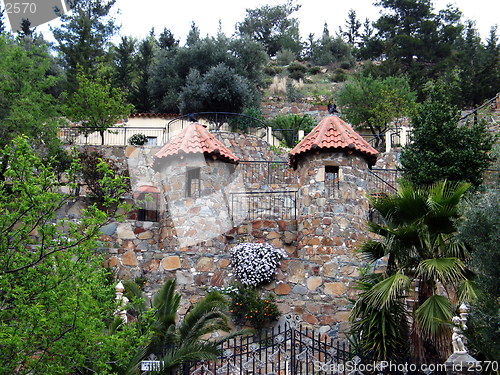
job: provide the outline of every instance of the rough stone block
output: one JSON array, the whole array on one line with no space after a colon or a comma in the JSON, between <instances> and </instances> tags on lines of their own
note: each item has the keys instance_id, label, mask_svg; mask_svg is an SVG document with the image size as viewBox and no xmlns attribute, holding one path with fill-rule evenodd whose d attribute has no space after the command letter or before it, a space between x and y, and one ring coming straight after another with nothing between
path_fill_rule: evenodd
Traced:
<instances>
[{"instance_id":1,"label":"rough stone block","mask_svg":"<svg viewBox=\"0 0 500 375\"><path fill-rule=\"evenodd\" d=\"M144 272L148 273L157 271L159 269L160 261L161 260L155 259L151 259L141 264L141 266Z\"/></svg>"},{"instance_id":2,"label":"rough stone block","mask_svg":"<svg viewBox=\"0 0 500 375\"><path fill-rule=\"evenodd\" d=\"M195 267L197 272L213 272L215 268L214 262L213 258L206 257L202 257L197 262Z\"/></svg>"},{"instance_id":3,"label":"rough stone block","mask_svg":"<svg viewBox=\"0 0 500 375\"><path fill-rule=\"evenodd\" d=\"M130 223L119 223L117 227L117 228L116 232L119 239L136 239L136 235L133 231Z\"/></svg>"},{"instance_id":4,"label":"rough stone block","mask_svg":"<svg viewBox=\"0 0 500 375\"><path fill-rule=\"evenodd\" d=\"M308 314L303 314L302 317L303 321L304 321L310 324L314 325L318 324L318 320L314 315Z\"/></svg>"},{"instance_id":5,"label":"rough stone block","mask_svg":"<svg viewBox=\"0 0 500 375\"><path fill-rule=\"evenodd\" d=\"M275 289L275 293L278 295L288 295L291 291L292 290L291 286L285 283L281 283L277 285Z\"/></svg>"},{"instance_id":6,"label":"rough stone block","mask_svg":"<svg viewBox=\"0 0 500 375\"><path fill-rule=\"evenodd\" d=\"M303 283L305 277L305 273L304 264L302 261L295 261L295 260L289 262L287 270L288 276L288 281L292 282L293 283Z\"/></svg>"},{"instance_id":7,"label":"rough stone block","mask_svg":"<svg viewBox=\"0 0 500 375\"><path fill-rule=\"evenodd\" d=\"M341 295L345 292L347 288L345 284L341 282L333 282L331 283L325 283L324 286L324 290L326 294L335 295Z\"/></svg>"},{"instance_id":8,"label":"rough stone block","mask_svg":"<svg viewBox=\"0 0 500 375\"><path fill-rule=\"evenodd\" d=\"M322 283L322 279L321 277L313 276L311 277L309 277L306 282L307 288L311 291L315 291Z\"/></svg>"},{"instance_id":9,"label":"rough stone block","mask_svg":"<svg viewBox=\"0 0 500 375\"><path fill-rule=\"evenodd\" d=\"M104 262L104 266L112 268L118 266L120 263L119 258L115 256L112 256Z\"/></svg>"},{"instance_id":10,"label":"rough stone block","mask_svg":"<svg viewBox=\"0 0 500 375\"><path fill-rule=\"evenodd\" d=\"M125 252L122 257L122 264L126 266L130 266L134 267L138 266L138 264L136 256L133 250L129 250Z\"/></svg>"},{"instance_id":11,"label":"rough stone block","mask_svg":"<svg viewBox=\"0 0 500 375\"><path fill-rule=\"evenodd\" d=\"M168 256L164 258L163 258L161 262L161 264L164 270L172 270L179 269L181 266L180 260L179 256Z\"/></svg>"}]
</instances>

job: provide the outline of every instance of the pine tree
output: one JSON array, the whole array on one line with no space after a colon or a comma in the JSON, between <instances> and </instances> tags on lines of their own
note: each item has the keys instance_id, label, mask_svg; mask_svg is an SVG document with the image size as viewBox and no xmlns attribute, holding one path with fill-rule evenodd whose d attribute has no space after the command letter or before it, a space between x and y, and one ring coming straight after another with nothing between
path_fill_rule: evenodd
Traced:
<instances>
[{"instance_id":1,"label":"pine tree","mask_svg":"<svg viewBox=\"0 0 500 375\"><path fill-rule=\"evenodd\" d=\"M70 92L76 90L76 76L78 70L82 70L90 74L108 52L110 39L118 29L113 19L108 15L116 0L73 0L70 5L72 6L72 11L70 15L63 15L60 17L62 24L61 26L52 30L54 37L58 43L57 48L61 55L62 64L66 71L67 81L67 87Z\"/></svg>"}]
</instances>

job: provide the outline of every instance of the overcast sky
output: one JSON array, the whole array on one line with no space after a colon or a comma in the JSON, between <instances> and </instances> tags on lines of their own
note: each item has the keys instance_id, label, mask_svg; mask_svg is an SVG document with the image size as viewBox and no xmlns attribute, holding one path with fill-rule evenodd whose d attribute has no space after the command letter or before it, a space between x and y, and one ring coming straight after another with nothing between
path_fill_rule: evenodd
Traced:
<instances>
[{"instance_id":1,"label":"overcast sky","mask_svg":"<svg viewBox=\"0 0 500 375\"><path fill-rule=\"evenodd\" d=\"M234 33L236 23L243 20L247 9L254 9L266 4L273 6L283 4L286 0L208 0L117 0L115 7L121 11L115 18L122 26L121 34L145 37L153 25L157 34L166 27L172 31L175 37L184 41L193 20L203 36L207 35L216 36L220 19L223 31L229 36ZM299 19L301 35L305 39L310 33L314 33L317 38L321 35L324 23L327 23L331 34L335 33L339 27L344 25L349 9L354 9L359 19L363 20L367 17L373 21L379 17L381 8L373 5L376 0L299 0L300 10L292 15ZM436 11L444 9L448 3L455 5L464 13L464 19L471 19L476 21L476 25L483 39L487 38L491 26L500 23L500 0L433 0Z\"/></svg>"},{"instance_id":2,"label":"overcast sky","mask_svg":"<svg viewBox=\"0 0 500 375\"><path fill-rule=\"evenodd\" d=\"M154 26L157 36L165 27L171 30L176 38L183 44L193 21L198 27L202 36L215 36L218 30L220 19L223 32L229 36L233 35L236 23L245 19L246 9L254 9L267 4L271 6L284 4L286 0L135 0L117 0L113 9L116 20L121 27L120 35L133 36L140 39L145 37ZM293 16L299 18L301 36L305 40L310 33L314 33L316 38L320 37L326 21L331 34L335 34L340 26L344 26L349 9L354 9L359 20L364 21L366 17L373 21L378 19L382 8L374 6L375 0L297 0L301 7ZM432 0L436 11L444 9L449 2L457 7L463 12L463 22L467 19L474 20L483 40L487 38L491 26L500 23L500 0ZM43 33L47 39L52 40L49 30L49 24L42 24L36 30ZM50 25L58 26L58 21L52 21ZM113 41L119 42L119 35Z\"/></svg>"}]
</instances>

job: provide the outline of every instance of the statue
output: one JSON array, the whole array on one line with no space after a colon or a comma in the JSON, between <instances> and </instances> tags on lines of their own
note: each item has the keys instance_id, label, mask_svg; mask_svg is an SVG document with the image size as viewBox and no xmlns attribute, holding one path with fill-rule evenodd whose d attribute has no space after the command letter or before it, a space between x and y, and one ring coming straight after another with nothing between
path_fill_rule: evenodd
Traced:
<instances>
[{"instance_id":1,"label":"statue","mask_svg":"<svg viewBox=\"0 0 500 375\"><path fill-rule=\"evenodd\" d=\"M115 316L119 316L125 324L128 322L127 313L125 307L129 301L128 299L123 293L125 289L121 281L119 281L115 288L116 294L116 299L118 306L114 314Z\"/></svg>"},{"instance_id":2,"label":"statue","mask_svg":"<svg viewBox=\"0 0 500 375\"><path fill-rule=\"evenodd\" d=\"M452 340L453 352L456 353L463 354L468 352L463 341L463 338L462 329L457 326L457 325L461 325L462 322L460 318L461 317L455 316L452 318L452 322L456 325L453 329Z\"/></svg>"}]
</instances>

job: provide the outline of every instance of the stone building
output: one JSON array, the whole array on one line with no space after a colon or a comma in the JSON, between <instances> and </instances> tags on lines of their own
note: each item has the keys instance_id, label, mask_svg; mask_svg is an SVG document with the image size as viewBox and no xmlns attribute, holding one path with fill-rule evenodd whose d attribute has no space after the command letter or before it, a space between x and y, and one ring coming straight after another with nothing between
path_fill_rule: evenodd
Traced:
<instances>
[{"instance_id":1,"label":"stone building","mask_svg":"<svg viewBox=\"0 0 500 375\"><path fill-rule=\"evenodd\" d=\"M142 277L146 282L145 291L151 295L167 278L176 278L179 292L183 295L185 309L205 294L207 286L227 286L236 280L230 263L229 248L241 242L265 242L286 250L288 257L282 262L275 279L263 288L275 293L280 312L298 314L305 325L335 339L345 327L350 307L348 299L354 295L353 281L358 277L361 263L352 252L367 235L364 225L368 217L368 170L376 162L377 152L347 124L336 116L327 116L287 155L277 155L264 140L249 135L209 131L201 125L194 123L186 127L162 148L130 146L106 150L107 155L125 159L129 165L133 197L138 207L124 222L109 224L102 229L100 250L106 254L106 265L114 269L119 279Z\"/></svg>"}]
</instances>

